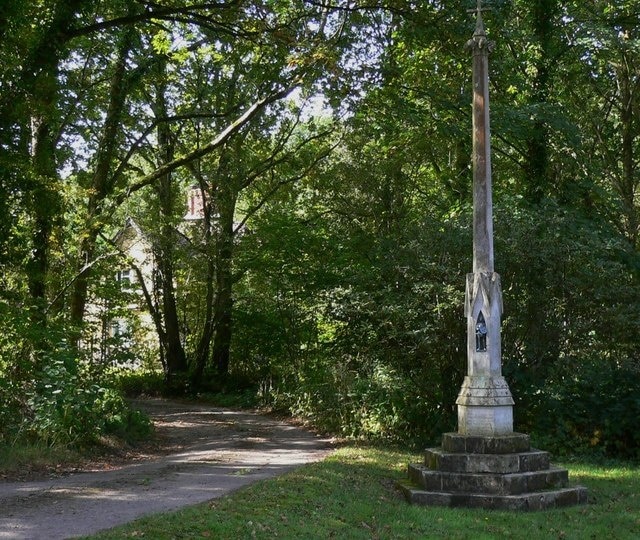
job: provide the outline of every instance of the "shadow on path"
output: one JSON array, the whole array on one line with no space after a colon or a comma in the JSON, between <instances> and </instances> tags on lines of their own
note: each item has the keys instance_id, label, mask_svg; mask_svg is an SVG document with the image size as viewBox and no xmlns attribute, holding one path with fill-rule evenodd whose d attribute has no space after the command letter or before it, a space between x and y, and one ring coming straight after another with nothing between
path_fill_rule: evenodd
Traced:
<instances>
[{"instance_id":1,"label":"shadow on path","mask_svg":"<svg viewBox=\"0 0 640 540\"><path fill-rule=\"evenodd\" d=\"M330 443L298 427L251 412L240 412L194 404L155 399L136 402L138 406L149 413L165 443L176 449L169 455L103 472L85 472L38 482L0 482L0 539L61 539L85 535L131 521L144 515L171 510L219 497L248 484L281 474L298 466L324 458L331 450Z\"/></svg>"}]
</instances>

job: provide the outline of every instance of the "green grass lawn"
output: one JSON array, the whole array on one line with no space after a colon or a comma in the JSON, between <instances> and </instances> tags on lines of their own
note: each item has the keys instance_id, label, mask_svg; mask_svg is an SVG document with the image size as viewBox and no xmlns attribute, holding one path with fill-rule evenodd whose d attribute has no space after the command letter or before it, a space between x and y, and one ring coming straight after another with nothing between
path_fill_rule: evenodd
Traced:
<instances>
[{"instance_id":1,"label":"green grass lawn","mask_svg":"<svg viewBox=\"0 0 640 540\"><path fill-rule=\"evenodd\" d=\"M189 539L208 538L225 539L280 538L303 539L325 538L382 539L404 538L437 539L498 539L505 538L528 539L640 539L640 467L621 464L607 466L580 464L561 464L569 469L571 481L588 487L590 503L586 506L532 513L516 513L476 510L414 507L406 504L395 488L395 481L405 478L406 463L420 460L417 456L397 451L352 445L342 448L323 462L309 465L275 479L264 481L238 491L229 496L180 511L146 518L93 537L104 539L138 538L169 539Z\"/></svg>"}]
</instances>

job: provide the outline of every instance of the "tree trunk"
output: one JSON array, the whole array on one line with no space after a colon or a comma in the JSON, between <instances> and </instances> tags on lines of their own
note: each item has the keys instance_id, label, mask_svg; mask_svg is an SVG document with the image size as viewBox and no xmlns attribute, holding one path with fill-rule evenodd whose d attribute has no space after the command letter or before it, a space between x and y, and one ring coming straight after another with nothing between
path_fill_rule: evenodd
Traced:
<instances>
[{"instance_id":1,"label":"tree trunk","mask_svg":"<svg viewBox=\"0 0 640 540\"><path fill-rule=\"evenodd\" d=\"M205 304L205 315L203 328L194 357L194 367L192 375L192 382L196 385L201 383L205 367L209 358L209 354L214 332L214 303L215 289L214 285L215 267L215 258L210 256L208 260L206 280L206 284L207 290Z\"/></svg>"},{"instance_id":2,"label":"tree trunk","mask_svg":"<svg viewBox=\"0 0 640 540\"><path fill-rule=\"evenodd\" d=\"M50 265L50 240L54 229L61 219L62 210L59 192L56 157L55 125L58 120L58 70L69 31L75 21L75 15L87 0L60 0L52 6L52 16L49 24L39 35L32 49L25 55L20 84L23 95L14 93L2 101L2 113L8 112L8 117L13 117L13 111L20 110L24 104L31 113L31 160L33 176L33 187L26 203L34 218L31 258L27 263L27 281L30 294L38 309L34 312L35 322L41 325L46 323L46 310L47 281Z\"/></svg>"},{"instance_id":3,"label":"tree trunk","mask_svg":"<svg viewBox=\"0 0 640 540\"><path fill-rule=\"evenodd\" d=\"M56 144L53 134L57 112L58 88L57 75L60 52L54 49L47 57L40 60L37 65L37 73L34 77L28 90L31 112L31 159L33 179L33 187L28 200L28 205L34 218L34 229L32 239L32 256L27 264L29 292L36 305L36 319L39 324L44 324L46 320L45 312L47 280L50 263L50 239L56 222L60 221L61 207L58 191L57 167L55 154Z\"/></svg>"},{"instance_id":4,"label":"tree trunk","mask_svg":"<svg viewBox=\"0 0 640 540\"><path fill-rule=\"evenodd\" d=\"M559 4L557 0L535 0L529 5L533 38L536 46L535 56L531 62L534 74L532 84L530 103L533 119L526 145L525 164L525 192L528 203L538 206L544 198L555 192L554 180L551 176L550 158L549 127L544 116L551 93L552 76L557 48L555 37L556 28L555 24L559 11ZM527 301L525 306L527 323L525 345L525 355L531 372L543 377L546 369L557 357L555 352L559 347L559 335L554 326L554 322L549 320L549 304L542 292L548 288L548 277L544 261L534 256L525 276L527 293Z\"/></svg>"},{"instance_id":5,"label":"tree trunk","mask_svg":"<svg viewBox=\"0 0 640 540\"><path fill-rule=\"evenodd\" d=\"M174 285L173 261L171 259L172 253L165 253L158 259L158 264L161 277L162 298L165 328L165 341L164 345L167 374L167 378L172 379L176 374L187 372L187 365L185 352L182 344Z\"/></svg>"},{"instance_id":6,"label":"tree trunk","mask_svg":"<svg viewBox=\"0 0 640 540\"><path fill-rule=\"evenodd\" d=\"M536 108L543 111L549 100L551 72L551 68L553 61L554 39L554 23L558 10L558 0L535 0L531 6L533 34L539 47L538 55L534 62L534 74L531 104ZM538 111L534 116L530 134L526 144L527 149L525 170L528 200L535 204L540 203L544 196L549 193L552 187L552 181L550 177L549 156L549 140L548 126Z\"/></svg>"},{"instance_id":7,"label":"tree trunk","mask_svg":"<svg viewBox=\"0 0 640 540\"><path fill-rule=\"evenodd\" d=\"M232 334L233 280L234 216L237 199L237 195L232 186L227 185L220 190L220 194L218 207L219 211L219 226L217 230L216 255L216 290L214 337L213 345L212 360L219 374L224 376L228 374L230 361L230 350Z\"/></svg>"},{"instance_id":8,"label":"tree trunk","mask_svg":"<svg viewBox=\"0 0 640 540\"><path fill-rule=\"evenodd\" d=\"M117 147L117 138L121 125L126 100L129 90L126 80L127 68L127 60L135 38L135 28L124 28L118 48L118 54L111 81L108 107L97 154L98 158L92 178L87 210L85 230L79 249L79 257L77 265L79 274L74 284L70 301L70 315L73 328L73 341L78 344L81 329L84 319L91 270L82 268L95 257L96 241L101 228L100 220L102 204L113 190L111 175L112 166Z\"/></svg>"},{"instance_id":9,"label":"tree trunk","mask_svg":"<svg viewBox=\"0 0 640 540\"><path fill-rule=\"evenodd\" d=\"M31 296L37 307L37 318L39 323L44 323L46 319L44 311L46 300L46 285L50 262L50 239L55 223L59 220L60 202L56 187L57 179L55 155L55 144L52 137L49 119L44 115L32 117L32 123L34 127L32 149L32 156L33 172L35 176L35 187L31 194L31 209L34 215L34 222L35 228L32 239L32 256L27 265L28 273L28 285ZM48 106L53 106L53 95L46 98Z\"/></svg>"},{"instance_id":10,"label":"tree trunk","mask_svg":"<svg viewBox=\"0 0 640 540\"><path fill-rule=\"evenodd\" d=\"M156 187L159 202L160 222L160 236L156 248L156 256L160 280L161 293L165 328L164 339L164 348L167 373L167 380L171 381L176 375L187 371L187 364L185 352L182 344L174 283L174 271L175 245L177 234L172 224L174 213L174 196L172 173L168 172L159 178ZM157 129L158 145L158 167L172 161L174 152L172 137L169 126L166 122L160 122ZM159 62L156 76L156 96L154 112L157 118L167 118L166 92L167 88L166 71L166 62Z\"/></svg>"},{"instance_id":11,"label":"tree trunk","mask_svg":"<svg viewBox=\"0 0 640 540\"><path fill-rule=\"evenodd\" d=\"M95 253L95 246L96 236L92 231L83 238L80 246L78 266L79 274L73 285L70 301L71 341L74 346L78 349L80 348L80 342L88 293L90 269L84 269L85 264L91 261Z\"/></svg>"},{"instance_id":12,"label":"tree trunk","mask_svg":"<svg viewBox=\"0 0 640 540\"><path fill-rule=\"evenodd\" d=\"M640 223L635 200L639 181L635 173L635 163L634 148L637 131L635 127L635 110L634 106L637 100L633 94L633 84L630 71L630 62L623 51L622 63L617 71L617 75L621 101L620 114L622 145L621 155L622 163L621 179L619 183L619 187L624 215L625 229L628 240L633 246L637 246Z\"/></svg>"}]
</instances>

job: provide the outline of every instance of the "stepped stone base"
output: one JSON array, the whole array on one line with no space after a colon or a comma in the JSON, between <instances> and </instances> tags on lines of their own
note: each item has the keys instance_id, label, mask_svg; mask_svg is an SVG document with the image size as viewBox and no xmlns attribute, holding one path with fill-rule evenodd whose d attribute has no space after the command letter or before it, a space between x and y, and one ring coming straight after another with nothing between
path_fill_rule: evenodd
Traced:
<instances>
[{"instance_id":1,"label":"stepped stone base","mask_svg":"<svg viewBox=\"0 0 640 540\"><path fill-rule=\"evenodd\" d=\"M452 493L430 492L418 489L410 485L401 483L400 487L410 503L425 506L442 506L454 508L476 508L496 510L533 511L587 504L587 489L579 486L575 487L561 488L545 492L514 495L492 495L469 493Z\"/></svg>"},{"instance_id":2,"label":"stepped stone base","mask_svg":"<svg viewBox=\"0 0 640 540\"><path fill-rule=\"evenodd\" d=\"M424 464L410 464L408 469L409 481L400 483L399 486L410 503L424 505L513 510L538 510L587 503L587 489L581 486L569 487L567 470L550 466L550 457L547 452L531 449L528 435L516 433L503 436L479 437L449 433L444 435L441 448L426 449Z\"/></svg>"}]
</instances>

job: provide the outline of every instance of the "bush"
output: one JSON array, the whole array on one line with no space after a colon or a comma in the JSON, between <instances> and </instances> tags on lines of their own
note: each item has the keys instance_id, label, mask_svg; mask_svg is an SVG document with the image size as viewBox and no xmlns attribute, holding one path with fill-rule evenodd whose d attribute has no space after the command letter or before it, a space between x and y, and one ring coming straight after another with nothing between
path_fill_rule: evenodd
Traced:
<instances>
[{"instance_id":1,"label":"bush","mask_svg":"<svg viewBox=\"0 0 640 540\"><path fill-rule=\"evenodd\" d=\"M640 371L631 361L621 366L599 359L561 366L531 400L533 406L531 427L534 437L544 442L545 447L557 454L595 453L611 457L640 458Z\"/></svg>"},{"instance_id":2,"label":"bush","mask_svg":"<svg viewBox=\"0 0 640 540\"><path fill-rule=\"evenodd\" d=\"M27 402L29 409L22 430L27 436L52 445L84 444L96 442L100 436L112 434L128 440L135 440L150 433L151 425L148 419L141 413L132 410L120 394L115 389L102 386L79 374L69 373L63 362L55 361L47 364L37 378L38 382Z\"/></svg>"},{"instance_id":3,"label":"bush","mask_svg":"<svg viewBox=\"0 0 640 540\"><path fill-rule=\"evenodd\" d=\"M420 393L420 388L407 377L382 362L369 373L358 372L351 366L327 359L307 365L300 374L296 385L291 379L286 384L276 385L271 391L270 396L275 407L288 410L294 415L305 419L321 430L350 438L373 440L395 443L400 442L414 444L418 447L428 444L436 444L442 433L453 429L452 407L447 408L434 406Z\"/></svg>"},{"instance_id":4,"label":"bush","mask_svg":"<svg viewBox=\"0 0 640 540\"><path fill-rule=\"evenodd\" d=\"M33 324L25 310L11 309L9 305L0 303L0 313L3 317L3 333L0 337L0 444L11 445L23 442L51 446L80 445L95 443L104 435L114 434L129 440L147 435L152 427L142 414L131 410L120 394L111 387L109 380L97 377L90 364L83 362L65 339L64 325L51 321L45 329Z\"/></svg>"},{"instance_id":5,"label":"bush","mask_svg":"<svg viewBox=\"0 0 640 540\"><path fill-rule=\"evenodd\" d=\"M498 229L504 231L498 247L505 260L503 277L505 310L503 329L503 367L516 401L516 429L531 432L542 446L560 454L583 452L628 457L638 455L640 375L640 283L637 270L640 257L605 223L587 219L548 200L537 208L511 208L508 213L499 212Z\"/></svg>"},{"instance_id":6,"label":"bush","mask_svg":"<svg viewBox=\"0 0 640 540\"><path fill-rule=\"evenodd\" d=\"M136 370L122 369L113 374L116 386L125 397L133 398L143 396L150 396L157 397L163 395L165 388L165 378L163 373L159 371Z\"/></svg>"}]
</instances>

